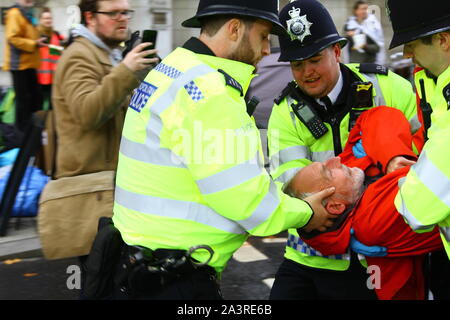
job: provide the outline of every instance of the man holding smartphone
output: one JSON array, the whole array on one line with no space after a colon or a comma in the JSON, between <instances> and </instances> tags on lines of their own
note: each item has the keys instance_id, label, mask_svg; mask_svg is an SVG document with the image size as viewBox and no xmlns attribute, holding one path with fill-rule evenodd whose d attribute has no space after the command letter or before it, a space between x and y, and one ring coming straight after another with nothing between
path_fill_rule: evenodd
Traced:
<instances>
[{"instance_id":1,"label":"man holding smartphone","mask_svg":"<svg viewBox=\"0 0 450 320\"><path fill-rule=\"evenodd\" d=\"M79 4L82 17L81 24L72 29L71 34L73 41L64 52L59 61L55 76L52 98L54 109L57 138L57 150L55 179L72 178L105 171L116 171L121 133L130 95L140 82L140 74L150 69L159 60L155 58L145 58L150 54L155 54L157 50L144 50L150 43L141 43L130 51L123 59L119 45L129 37L129 22L133 14L128 0L81 0ZM97 228L97 224L90 226L89 234L93 236L86 238L84 256L88 253ZM106 212L112 215L113 203L111 198L108 200L102 199ZM69 219L80 212L66 212ZM85 258L81 258L82 266Z\"/></svg>"}]
</instances>

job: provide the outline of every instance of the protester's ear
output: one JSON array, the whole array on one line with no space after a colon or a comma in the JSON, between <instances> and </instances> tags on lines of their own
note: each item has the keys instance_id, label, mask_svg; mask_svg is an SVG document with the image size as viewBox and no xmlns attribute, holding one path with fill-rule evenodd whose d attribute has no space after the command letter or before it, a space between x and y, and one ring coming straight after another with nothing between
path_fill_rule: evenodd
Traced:
<instances>
[{"instance_id":1,"label":"protester's ear","mask_svg":"<svg viewBox=\"0 0 450 320\"><path fill-rule=\"evenodd\" d=\"M344 212L346 208L346 205L343 203L339 201L335 200L328 200L328 201L325 207L329 213L334 214L340 214Z\"/></svg>"}]
</instances>

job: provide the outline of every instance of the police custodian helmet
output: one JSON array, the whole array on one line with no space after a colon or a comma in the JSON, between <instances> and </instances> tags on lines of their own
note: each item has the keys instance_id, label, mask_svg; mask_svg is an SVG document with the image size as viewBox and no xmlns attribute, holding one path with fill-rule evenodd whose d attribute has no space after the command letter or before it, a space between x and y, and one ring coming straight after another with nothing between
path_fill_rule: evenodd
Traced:
<instances>
[{"instance_id":1,"label":"police custodian helmet","mask_svg":"<svg viewBox=\"0 0 450 320\"><path fill-rule=\"evenodd\" d=\"M440 1L406 0L387 0L387 8L388 14L392 23L394 34L389 48L391 49L398 46L423 37L450 29L450 1L446 0Z\"/></svg>"},{"instance_id":2,"label":"police custodian helmet","mask_svg":"<svg viewBox=\"0 0 450 320\"><path fill-rule=\"evenodd\" d=\"M303 0L299 1L294 1L285 6L281 11L279 15L279 19L288 32L279 36L281 53L279 60L283 62L308 59L333 44L338 43L343 47L347 44L348 40L340 36L332 19L326 8L319 2L315 0Z\"/></svg>"},{"instance_id":3,"label":"police custodian helmet","mask_svg":"<svg viewBox=\"0 0 450 320\"><path fill-rule=\"evenodd\" d=\"M279 35L285 33L285 31L280 23L278 19L278 0L200 0L196 15L182 23L183 27L199 28L201 25L199 18L216 15L235 15L252 17L262 19L271 22L273 26L271 33Z\"/></svg>"}]
</instances>

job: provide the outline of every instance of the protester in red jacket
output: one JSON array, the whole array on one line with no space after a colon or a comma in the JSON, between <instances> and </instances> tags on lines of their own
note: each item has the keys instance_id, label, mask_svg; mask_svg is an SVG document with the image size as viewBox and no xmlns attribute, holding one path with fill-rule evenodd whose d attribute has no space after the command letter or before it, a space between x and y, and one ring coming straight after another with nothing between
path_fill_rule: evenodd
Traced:
<instances>
[{"instance_id":1,"label":"protester in red jacket","mask_svg":"<svg viewBox=\"0 0 450 320\"><path fill-rule=\"evenodd\" d=\"M413 164L417 158L411 148L413 139L408 122L402 113L391 107L377 107L363 113L350 133L346 147L340 156L329 160L324 163L314 163L302 169L291 182L287 191L299 197L308 193L316 192L330 186L336 186L336 193L329 198L326 207L329 212L339 215L334 226L323 233L306 233L300 230L302 237L307 244L320 251L322 255L342 254L347 252L351 239L350 229L354 229L354 234L358 240L368 246L378 245L387 248L387 255L383 257L366 257L368 264L379 266L381 273L381 287L375 288L378 299L424 299L424 283L422 266L424 254L442 248L438 230L423 234L415 233L405 222L394 206L394 199L398 191L398 183L409 171L409 165ZM353 147L361 140L366 153L364 157L357 159L353 153ZM359 172L357 168L363 169L367 180L375 181L363 192L363 184L358 176Z\"/></svg>"}]
</instances>

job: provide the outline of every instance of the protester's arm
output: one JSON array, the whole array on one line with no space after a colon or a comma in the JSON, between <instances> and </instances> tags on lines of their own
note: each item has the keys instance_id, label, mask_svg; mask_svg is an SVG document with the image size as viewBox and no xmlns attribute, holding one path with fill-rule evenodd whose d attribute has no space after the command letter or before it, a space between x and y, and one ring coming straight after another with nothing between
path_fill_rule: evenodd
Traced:
<instances>
[{"instance_id":1,"label":"protester's arm","mask_svg":"<svg viewBox=\"0 0 450 320\"><path fill-rule=\"evenodd\" d=\"M386 173L388 165L392 159L398 156L402 156L407 159L411 160L415 160L416 156L412 150L412 137L409 124L403 113L394 108L386 107L377 107L366 112L362 115L360 129L362 140L362 144L367 155L375 165L380 165L383 172Z\"/></svg>"}]
</instances>

